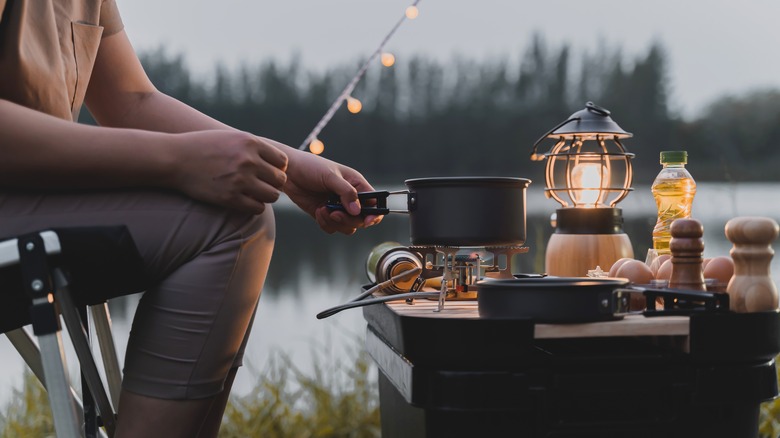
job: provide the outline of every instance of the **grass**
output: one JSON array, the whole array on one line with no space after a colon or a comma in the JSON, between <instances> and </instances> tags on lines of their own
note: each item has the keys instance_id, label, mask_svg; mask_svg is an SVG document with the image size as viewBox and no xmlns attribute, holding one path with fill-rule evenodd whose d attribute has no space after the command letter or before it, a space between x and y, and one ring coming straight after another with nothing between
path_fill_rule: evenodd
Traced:
<instances>
[{"instance_id":1,"label":"grass","mask_svg":"<svg viewBox=\"0 0 780 438\"><path fill-rule=\"evenodd\" d=\"M376 379L372 377L370 359L366 353L360 352L353 357L349 367L340 362L324 367L315 359L315 368L311 375L306 375L297 368L288 357L280 353L272 357L264 372L258 374L252 391L242 397L232 397L224 415L220 437L229 438L267 437L272 438L299 438L320 437L367 438L380 436L378 392L376 385ZM42 386L30 372L25 372L22 389L14 389L13 397L0 415L0 438L31 438L54 437L54 428L46 392Z\"/></svg>"},{"instance_id":2,"label":"grass","mask_svg":"<svg viewBox=\"0 0 780 438\"><path fill-rule=\"evenodd\" d=\"M761 406L759 421L759 436L762 438L776 438L780 437L780 398L764 403ZM778 370L778 378L780 381L780 370ZM780 361L780 356L778 356L775 361Z\"/></svg>"},{"instance_id":3,"label":"grass","mask_svg":"<svg viewBox=\"0 0 780 438\"><path fill-rule=\"evenodd\" d=\"M309 376L303 373L283 354L274 354L263 372L257 372L256 384L248 394L238 397L232 397L226 410L220 438L245 438L254 437L287 438L332 437L357 438L380 437L378 392L372 375L370 358L362 351L353 355L349 365L339 362L323 368L321 360L315 360L314 370ZM22 389L14 389L13 397L0 415L0 438L31 438L54 437L53 424L45 390L31 373L25 372ZM763 404L760 411L759 434L761 438L780 438L780 398Z\"/></svg>"},{"instance_id":4,"label":"grass","mask_svg":"<svg viewBox=\"0 0 780 438\"><path fill-rule=\"evenodd\" d=\"M25 371L22 389L14 389L11 401L7 404L0 417L0 438L37 438L55 436L53 422L46 392L37 379L31 372Z\"/></svg>"},{"instance_id":5,"label":"grass","mask_svg":"<svg viewBox=\"0 0 780 438\"><path fill-rule=\"evenodd\" d=\"M232 398L226 410L220 437L229 438L255 437L284 438L332 437L359 438L380 437L378 392L374 378L370 377L370 359L366 353L360 352L351 366L345 367L339 362L325 369L316 363L311 376L304 375L285 355L278 355L273 358L266 372L261 374L251 392L245 396Z\"/></svg>"}]
</instances>

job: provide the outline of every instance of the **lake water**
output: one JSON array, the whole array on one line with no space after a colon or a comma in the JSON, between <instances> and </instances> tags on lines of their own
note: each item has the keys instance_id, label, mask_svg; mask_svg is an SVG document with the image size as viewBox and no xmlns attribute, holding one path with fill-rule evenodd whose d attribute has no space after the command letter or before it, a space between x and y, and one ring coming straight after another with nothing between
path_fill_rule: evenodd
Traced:
<instances>
[{"instance_id":1,"label":"lake water","mask_svg":"<svg viewBox=\"0 0 780 438\"><path fill-rule=\"evenodd\" d=\"M372 247L386 241L409 242L408 218L403 215L389 215L380 225L351 236L327 235L319 230L311 219L296 209L283 199L276 208L277 224L277 246L248 347L245 362L248 366L238 374L234 393L247 393L273 353L280 352L290 357L304 373L313 369L312 361L317 359L324 368L355 357L355 350L361 348L365 325L360 309L347 310L324 320L316 320L315 315L321 310L346 301L359 293L361 285L366 284L364 261ZM769 216L780 222L780 184L750 184L700 183L693 207L693 216L703 222L705 229L705 257L727 255L731 245L724 236L724 225L731 218L737 216ZM541 186L533 185L528 190L528 239L529 253L516 256L516 272L543 272L544 246L552 231L548 216L558 207L556 202L544 198ZM651 240L650 234L655 220L655 207L649 188L638 188L621 203L626 221L626 231L632 240L637 258L643 259ZM20 387L24 364L3 335L0 339L0 403L6 403L11 398L11 389ZM121 356L126 345L129 326L138 296L130 296L111 302L111 309L114 326L114 336ZM772 262L772 277L780 285L780 254ZM775 251L780 250L780 240L773 244Z\"/></svg>"}]
</instances>

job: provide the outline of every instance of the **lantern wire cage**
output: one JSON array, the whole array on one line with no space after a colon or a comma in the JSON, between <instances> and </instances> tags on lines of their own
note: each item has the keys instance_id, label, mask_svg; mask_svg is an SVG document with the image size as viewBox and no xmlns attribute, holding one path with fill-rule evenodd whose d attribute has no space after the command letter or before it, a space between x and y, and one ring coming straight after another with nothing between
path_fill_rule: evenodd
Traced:
<instances>
[{"instance_id":1,"label":"lantern wire cage","mask_svg":"<svg viewBox=\"0 0 780 438\"><path fill-rule=\"evenodd\" d=\"M615 207L632 190L631 186L633 173L631 161L635 155L626 151L617 135L592 133L584 134L560 136L557 143L544 156L547 160L545 172L546 187L545 194L560 203L562 207L593 208Z\"/></svg>"}]
</instances>

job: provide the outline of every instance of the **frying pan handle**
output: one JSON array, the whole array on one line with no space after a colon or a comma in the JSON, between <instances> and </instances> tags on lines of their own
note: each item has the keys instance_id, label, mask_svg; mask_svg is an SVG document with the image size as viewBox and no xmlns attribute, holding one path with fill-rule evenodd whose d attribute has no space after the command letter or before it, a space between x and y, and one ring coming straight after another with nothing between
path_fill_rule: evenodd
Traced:
<instances>
[{"instance_id":1,"label":"frying pan handle","mask_svg":"<svg viewBox=\"0 0 780 438\"><path fill-rule=\"evenodd\" d=\"M410 193L406 191L372 191L368 192L358 192L358 199L361 205L361 210L360 214L364 216L371 215L386 215L390 213L408 213L408 211L402 211L390 210L387 206L387 197L392 194ZM341 201L339 195L335 194L330 194L326 206L331 211L347 211ZM365 202L372 199L376 200L375 205L369 205Z\"/></svg>"},{"instance_id":2,"label":"frying pan handle","mask_svg":"<svg viewBox=\"0 0 780 438\"><path fill-rule=\"evenodd\" d=\"M695 313L710 312L725 312L729 311L729 295L725 293L716 293L703 291L687 290L665 289L653 289L634 286L626 291L642 292L646 300L646 310L642 312L646 317L677 315L690 315ZM663 298L663 309L656 309L656 298Z\"/></svg>"}]
</instances>

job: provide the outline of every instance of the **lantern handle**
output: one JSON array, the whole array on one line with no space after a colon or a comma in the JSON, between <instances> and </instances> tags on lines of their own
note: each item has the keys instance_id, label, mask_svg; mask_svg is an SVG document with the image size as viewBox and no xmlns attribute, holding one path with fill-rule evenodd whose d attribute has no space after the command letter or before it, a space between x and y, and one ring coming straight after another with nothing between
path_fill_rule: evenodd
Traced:
<instances>
[{"instance_id":1,"label":"lantern handle","mask_svg":"<svg viewBox=\"0 0 780 438\"><path fill-rule=\"evenodd\" d=\"M586 108L603 116L608 116L612 113L611 112L605 108L599 106L590 101L586 103Z\"/></svg>"},{"instance_id":2,"label":"lantern handle","mask_svg":"<svg viewBox=\"0 0 780 438\"><path fill-rule=\"evenodd\" d=\"M581 120L581 117L572 117L560 123L551 129L538 139L533 145L532 154L531 152L530 159L533 161L541 161L545 158L543 154L538 154L537 151L538 145L552 133L563 126L571 122ZM592 105L589 101L588 103Z\"/></svg>"}]
</instances>

